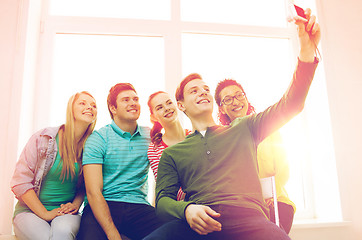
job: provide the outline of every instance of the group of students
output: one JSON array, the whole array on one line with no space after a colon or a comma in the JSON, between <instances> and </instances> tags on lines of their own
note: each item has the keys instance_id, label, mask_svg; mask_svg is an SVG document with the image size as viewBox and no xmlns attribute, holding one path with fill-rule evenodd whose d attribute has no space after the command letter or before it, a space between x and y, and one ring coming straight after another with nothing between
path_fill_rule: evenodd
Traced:
<instances>
[{"instance_id":1,"label":"group of students","mask_svg":"<svg viewBox=\"0 0 362 240\"><path fill-rule=\"evenodd\" d=\"M214 100L207 85L199 74L191 74L183 79L176 90L177 107L166 92L159 91L150 96L148 102L153 129L137 125L140 114L139 96L131 83L119 83L111 88L106 102L113 122L93 132L97 116L96 100L87 92L76 93L69 99L65 124L59 127L42 129L31 137L20 156L11 183L11 187L18 200L15 208L13 221L14 231L18 239L135 239L259 239L290 239L288 235L292 224L295 206L288 198L284 188L288 172L283 154L279 154L278 134L277 130L302 110L318 61L314 56L320 37L320 28L308 8L305 19L296 18L301 49L291 85L279 101L262 112L256 113L240 84L230 79L219 82L214 96L219 109L218 117L221 125L217 125L212 116ZM273 208L263 200L259 178L271 175L276 175L278 202L280 213L281 227L276 226L270 219L269 208ZM156 179L155 202L151 205L147 200L147 180L149 165L153 171ZM178 109L185 113L192 123L192 130L184 129L178 119ZM77 214L84 201L83 215Z\"/></svg>"}]
</instances>

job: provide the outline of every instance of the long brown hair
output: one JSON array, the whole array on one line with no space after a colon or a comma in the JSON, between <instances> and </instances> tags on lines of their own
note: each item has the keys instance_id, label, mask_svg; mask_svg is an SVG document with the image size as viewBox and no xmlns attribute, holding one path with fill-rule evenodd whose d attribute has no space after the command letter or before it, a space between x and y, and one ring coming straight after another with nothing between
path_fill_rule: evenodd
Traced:
<instances>
[{"instance_id":1,"label":"long brown hair","mask_svg":"<svg viewBox=\"0 0 362 240\"><path fill-rule=\"evenodd\" d=\"M75 143L75 132L74 125L75 121L73 109L74 104L81 94L85 94L88 95L94 99L94 97L89 93L85 91L77 93L70 97L67 105L66 116L66 123L60 127L63 132L59 148L59 153L63 160L63 166L61 172L61 179L65 179L69 177L73 178L76 175L75 170L75 162L78 162L80 166L80 173L82 173L81 163L81 159L84 146L85 142L88 137L93 131L96 123L96 119L90 124L87 129L78 143L79 144Z\"/></svg>"},{"instance_id":2,"label":"long brown hair","mask_svg":"<svg viewBox=\"0 0 362 240\"><path fill-rule=\"evenodd\" d=\"M162 126L158 121L153 121L151 117L151 121L153 124L153 126L150 132L151 142L156 145L159 145L162 140L162 135L161 131L163 127ZM151 102L154 97L161 93L167 93L163 91L158 91L150 95L147 103L149 107L150 113L152 116L153 112Z\"/></svg>"}]
</instances>

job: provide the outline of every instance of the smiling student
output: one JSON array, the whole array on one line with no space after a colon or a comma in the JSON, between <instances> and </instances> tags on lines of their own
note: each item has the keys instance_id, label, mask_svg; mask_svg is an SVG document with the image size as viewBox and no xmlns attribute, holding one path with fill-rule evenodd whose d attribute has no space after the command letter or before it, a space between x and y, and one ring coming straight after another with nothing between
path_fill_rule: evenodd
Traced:
<instances>
[{"instance_id":1,"label":"smiling student","mask_svg":"<svg viewBox=\"0 0 362 240\"><path fill-rule=\"evenodd\" d=\"M154 207L150 206L146 199L149 162L147 158L147 151L150 140L149 133L149 128L140 126L136 123L140 115L139 98L133 86L128 83L118 83L110 89L107 100L109 112L113 122L94 132L88 139L85 145L83 160L84 178L88 203L85 207L82 217L80 229L77 238L81 240L121 239L121 234L133 239L141 239L162 224L155 213Z\"/></svg>"},{"instance_id":2,"label":"smiling student","mask_svg":"<svg viewBox=\"0 0 362 240\"><path fill-rule=\"evenodd\" d=\"M283 147L281 136L279 131L276 131L262 141L258 146L257 150L258 172L260 178L275 176L276 189L278 205L279 218L281 227L289 234L294 217L295 205L289 198L284 186L287 182L289 177L289 164L286 158L285 150ZM217 84L215 92L215 100L218 106L218 118L220 123L226 126L236 119L242 117L252 114L255 114L255 110L248 100L242 86L234 80L230 79L225 79ZM275 223L274 208L273 201L267 201L270 211L270 219Z\"/></svg>"},{"instance_id":3,"label":"smiling student","mask_svg":"<svg viewBox=\"0 0 362 240\"><path fill-rule=\"evenodd\" d=\"M58 127L50 127L40 130L31 137L24 149L17 163L11 183L12 190L19 200L15 208L13 221L15 234L18 239L35 239L40 240L57 239L61 240L74 239L78 231L81 217L77 214L84 198L84 185L83 181L81 160L84 143L95 127L97 114L97 108L94 98L87 92L80 92L72 96L68 102L66 114L66 123Z\"/></svg>"},{"instance_id":4,"label":"smiling student","mask_svg":"<svg viewBox=\"0 0 362 240\"><path fill-rule=\"evenodd\" d=\"M151 169L153 170L156 181L157 179L157 171L160 158L164 149L177 143L182 142L191 131L183 129L181 124L178 118L178 109L167 92L159 91L154 93L149 96L148 104L150 112L150 116L153 126L150 133L151 137L151 142L148 149L148 156L150 163ZM177 195L177 200L184 200L185 195L180 188ZM161 133L162 127L164 130L164 134Z\"/></svg>"},{"instance_id":5,"label":"smiling student","mask_svg":"<svg viewBox=\"0 0 362 240\"><path fill-rule=\"evenodd\" d=\"M177 218L164 225L145 238L145 240L155 239L159 240L176 239L238 239L249 240L290 239L286 233L268 219L269 211L263 199L257 168L256 152L258 144L265 138L281 127L302 110L318 62L314 56L315 51L320 39L320 29L309 9L306 12L306 20L296 19L298 27L298 34L301 47L297 66L290 87L280 100L263 112L235 120L231 126L217 126L212 116L213 106L213 99L208 86L198 74L192 74L183 79L176 91L176 98L180 110L184 112L191 121L194 132L186 137L184 141L164 149L159 165L156 187L156 208L159 215L167 218L172 217ZM185 201L176 201L176 196L180 186L186 194Z\"/></svg>"}]
</instances>

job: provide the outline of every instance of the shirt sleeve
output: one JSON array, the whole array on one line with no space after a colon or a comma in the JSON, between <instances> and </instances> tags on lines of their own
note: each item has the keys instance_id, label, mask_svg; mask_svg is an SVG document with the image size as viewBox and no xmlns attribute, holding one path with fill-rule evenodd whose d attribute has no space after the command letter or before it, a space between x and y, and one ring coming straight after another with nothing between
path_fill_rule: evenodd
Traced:
<instances>
[{"instance_id":1,"label":"shirt sleeve","mask_svg":"<svg viewBox=\"0 0 362 240\"><path fill-rule=\"evenodd\" d=\"M22 152L16 165L15 170L10 184L13 192L17 198L18 198L30 189L34 188L33 180L34 180L36 168L38 160L38 150L37 148L39 135L40 135L40 131L32 135L32 136L27 143ZM38 149L44 154L46 153L46 148L42 149Z\"/></svg>"},{"instance_id":2,"label":"shirt sleeve","mask_svg":"<svg viewBox=\"0 0 362 240\"><path fill-rule=\"evenodd\" d=\"M149 146L147 154L149 162L150 162L150 166L154 174L155 178L156 180L157 178L158 167L159 163L161 154L158 154L158 152L156 146L151 142ZM162 154L162 151L161 152Z\"/></svg>"},{"instance_id":3,"label":"shirt sleeve","mask_svg":"<svg viewBox=\"0 0 362 240\"><path fill-rule=\"evenodd\" d=\"M106 152L106 142L104 138L102 137L98 131L94 131L88 138L85 144L84 150L83 152L82 165L93 164L103 164L104 162L104 156Z\"/></svg>"},{"instance_id":4,"label":"shirt sleeve","mask_svg":"<svg viewBox=\"0 0 362 240\"><path fill-rule=\"evenodd\" d=\"M193 202L177 201L177 194L180 188L180 184L178 178L178 176L175 164L172 158L167 154L166 149L163 153L161 157L158 169L158 178L156 184L156 210L160 217L168 220L172 218L185 219L185 215L184 213L187 206Z\"/></svg>"},{"instance_id":5,"label":"shirt sleeve","mask_svg":"<svg viewBox=\"0 0 362 240\"><path fill-rule=\"evenodd\" d=\"M281 127L303 110L305 101L318 63L317 58L314 63L306 63L299 60L295 72L294 72L292 81L288 89L279 101L262 112L248 118L249 122L249 127L253 135L255 142L258 144L269 135Z\"/></svg>"}]
</instances>

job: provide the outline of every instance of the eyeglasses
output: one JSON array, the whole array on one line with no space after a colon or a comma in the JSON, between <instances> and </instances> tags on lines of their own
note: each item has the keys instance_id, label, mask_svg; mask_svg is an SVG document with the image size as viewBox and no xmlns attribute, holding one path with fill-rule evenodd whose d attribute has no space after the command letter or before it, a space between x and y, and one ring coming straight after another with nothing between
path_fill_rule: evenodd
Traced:
<instances>
[{"instance_id":1,"label":"eyeglasses","mask_svg":"<svg viewBox=\"0 0 362 240\"><path fill-rule=\"evenodd\" d=\"M243 92L238 92L233 96L229 96L229 95L224 97L223 101L222 99L222 104L227 105L229 105L233 103L234 99L234 98L238 100L239 101L241 101L245 99L245 93Z\"/></svg>"}]
</instances>

